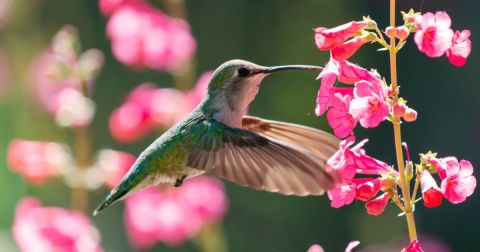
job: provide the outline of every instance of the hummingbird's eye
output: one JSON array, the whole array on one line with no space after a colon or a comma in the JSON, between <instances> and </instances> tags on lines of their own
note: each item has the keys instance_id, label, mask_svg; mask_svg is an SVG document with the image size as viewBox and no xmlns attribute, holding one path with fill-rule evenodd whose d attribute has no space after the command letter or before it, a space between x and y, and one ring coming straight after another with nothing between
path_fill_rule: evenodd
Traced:
<instances>
[{"instance_id":1,"label":"hummingbird's eye","mask_svg":"<svg viewBox=\"0 0 480 252\"><path fill-rule=\"evenodd\" d=\"M237 70L238 76L243 77L245 77L249 75L250 73L250 71L246 68L242 67Z\"/></svg>"}]
</instances>

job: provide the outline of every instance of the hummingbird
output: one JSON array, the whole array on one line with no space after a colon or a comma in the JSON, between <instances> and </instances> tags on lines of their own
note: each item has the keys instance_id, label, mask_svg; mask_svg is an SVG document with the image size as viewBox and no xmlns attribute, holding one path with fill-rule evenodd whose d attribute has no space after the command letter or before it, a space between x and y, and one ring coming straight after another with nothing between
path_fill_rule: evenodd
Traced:
<instances>
[{"instance_id":1,"label":"hummingbird","mask_svg":"<svg viewBox=\"0 0 480 252\"><path fill-rule=\"evenodd\" d=\"M165 132L141 153L131 168L116 187L109 193L105 199L94 211L94 216L113 203L122 199L132 193L147 187L162 184L169 184L177 187L182 185L183 180L206 173L211 174L250 188L288 195L302 196L323 194L325 190L332 188L339 180L335 172L326 166L326 162L338 149L339 141L335 136L317 129L301 125L247 116L248 107L255 98L263 79L273 73L289 70L307 70L320 71L322 67L303 65L290 65L267 67L242 60L230 60L219 66L214 72L210 80L206 97L187 117Z\"/></svg>"}]
</instances>

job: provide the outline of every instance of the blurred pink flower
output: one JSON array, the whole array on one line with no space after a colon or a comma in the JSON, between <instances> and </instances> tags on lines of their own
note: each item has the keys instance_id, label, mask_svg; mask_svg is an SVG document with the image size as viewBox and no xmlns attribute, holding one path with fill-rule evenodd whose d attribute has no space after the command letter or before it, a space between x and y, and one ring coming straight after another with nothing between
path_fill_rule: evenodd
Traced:
<instances>
[{"instance_id":1,"label":"blurred pink flower","mask_svg":"<svg viewBox=\"0 0 480 252\"><path fill-rule=\"evenodd\" d=\"M57 124L64 127L77 127L84 126L89 124L93 118L95 110L94 104L92 100L86 97L78 90L74 88L70 87L63 87L52 99L50 105L50 110L53 114Z\"/></svg>"},{"instance_id":2,"label":"blurred pink flower","mask_svg":"<svg viewBox=\"0 0 480 252\"><path fill-rule=\"evenodd\" d=\"M115 57L121 62L126 65L137 68L142 68L146 67L162 71L169 71L173 70L189 60L195 52L196 48L196 43L190 31L189 23L181 19L171 18L159 10L145 3L132 3L127 5L122 6L115 11L110 18L107 25L107 34L112 42L112 50Z\"/></svg>"},{"instance_id":3,"label":"blurred pink flower","mask_svg":"<svg viewBox=\"0 0 480 252\"><path fill-rule=\"evenodd\" d=\"M467 57L468 57L471 51L470 30L465 30L461 31L456 31L453 37L452 42L452 46L446 51L446 55L451 64L456 65L454 66L460 67L466 64Z\"/></svg>"},{"instance_id":4,"label":"blurred pink flower","mask_svg":"<svg viewBox=\"0 0 480 252\"><path fill-rule=\"evenodd\" d=\"M103 251L99 243L99 233L86 216L82 213L54 207L42 207L40 202L34 198L29 197L21 200L17 205L13 227L13 235L22 252L32 252L30 251L45 252L57 251L60 252L85 252L83 251L99 252Z\"/></svg>"},{"instance_id":5,"label":"blurred pink flower","mask_svg":"<svg viewBox=\"0 0 480 252\"><path fill-rule=\"evenodd\" d=\"M368 35L366 36L361 36L355 37L348 41L340 45L339 45L332 49L331 54L334 59L340 61L345 60L349 58L362 46L366 43L370 41Z\"/></svg>"},{"instance_id":6,"label":"blurred pink flower","mask_svg":"<svg viewBox=\"0 0 480 252\"><path fill-rule=\"evenodd\" d=\"M321 245L317 244L312 244L314 245L311 245L307 251L308 252L325 252Z\"/></svg>"},{"instance_id":7,"label":"blurred pink flower","mask_svg":"<svg viewBox=\"0 0 480 252\"><path fill-rule=\"evenodd\" d=\"M354 248L358 246L361 243L358 241L352 241L347 245L347 249L346 247L345 252L352 252ZM308 250L307 252L324 252L324 249L318 244L313 244Z\"/></svg>"},{"instance_id":8,"label":"blurred pink flower","mask_svg":"<svg viewBox=\"0 0 480 252\"><path fill-rule=\"evenodd\" d=\"M376 216L380 215L385 209L390 197L388 193L383 193L383 194L372 200L368 201L365 205L368 214Z\"/></svg>"},{"instance_id":9,"label":"blurred pink flower","mask_svg":"<svg viewBox=\"0 0 480 252\"><path fill-rule=\"evenodd\" d=\"M174 88L157 88L152 84L148 83L140 85L133 90L127 97L125 103L115 110L110 117L109 124L110 131L115 140L122 142L131 142L140 138L159 127L168 128L180 121L192 111L203 99L206 95L208 85L212 72L208 71L201 75L194 88L183 92Z\"/></svg>"},{"instance_id":10,"label":"blurred pink flower","mask_svg":"<svg viewBox=\"0 0 480 252\"><path fill-rule=\"evenodd\" d=\"M351 22L332 28L328 29L323 27L319 27L315 29L315 43L320 50L329 50L334 48L353 36L362 29L367 26L368 23L364 21L351 21Z\"/></svg>"},{"instance_id":11,"label":"blurred pink flower","mask_svg":"<svg viewBox=\"0 0 480 252\"><path fill-rule=\"evenodd\" d=\"M116 10L125 5L127 5L131 3L139 2L143 2L145 0L99 0L99 6L100 10L104 16L109 16L115 12Z\"/></svg>"},{"instance_id":12,"label":"blurred pink flower","mask_svg":"<svg viewBox=\"0 0 480 252\"><path fill-rule=\"evenodd\" d=\"M384 120L385 120L390 110L390 107L387 101L386 89L383 88L380 82L371 82L362 80L355 84L354 93L354 98L351 102L349 107L349 111L352 116L365 128L372 128L377 126Z\"/></svg>"},{"instance_id":13,"label":"blurred pink flower","mask_svg":"<svg viewBox=\"0 0 480 252\"><path fill-rule=\"evenodd\" d=\"M96 165L99 168L104 172L105 184L110 188L115 187L129 170L135 161L136 157L129 153L107 149L99 151L98 158Z\"/></svg>"},{"instance_id":14,"label":"blurred pink flower","mask_svg":"<svg viewBox=\"0 0 480 252\"><path fill-rule=\"evenodd\" d=\"M353 135L353 130L356 126L357 122L349 112L349 106L353 96L347 94L343 96L339 93L336 93L333 97L331 104L331 108L329 110L327 114L327 119L329 124L334 131L335 136L340 138L344 138L350 135Z\"/></svg>"},{"instance_id":15,"label":"blurred pink flower","mask_svg":"<svg viewBox=\"0 0 480 252\"><path fill-rule=\"evenodd\" d=\"M187 180L178 192L180 200L182 200L191 207L194 211L198 213L205 223L213 223L223 218L227 211L228 207L228 200L225 194L223 184L217 179L205 176L202 176Z\"/></svg>"},{"instance_id":16,"label":"blurred pink flower","mask_svg":"<svg viewBox=\"0 0 480 252\"><path fill-rule=\"evenodd\" d=\"M430 57L439 57L443 55L447 49L449 49L452 45L453 32L451 28L450 29L451 21L449 15L445 12L438 11L434 14L430 12L425 13L420 17L415 19L418 29L419 30L415 33L414 40L419 50L425 54Z\"/></svg>"},{"instance_id":17,"label":"blurred pink flower","mask_svg":"<svg viewBox=\"0 0 480 252\"><path fill-rule=\"evenodd\" d=\"M54 103L55 98L64 88L73 88L81 91L81 81L77 78L62 78L58 77L60 69L55 55L51 49L46 49L36 56L31 65L29 75L30 82L33 86L33 90L35 93L35 97L39 99L40 104L50 113L54 113L56 106Z\"/></svg>"},{"instance_id":18,"label":"blurred pink flower","mask_svg":"<svg viewBox=\"0 0 480 252\"><path fill-rule=\"evenodd\" d=\"M425 206L428 207L432 208L441 205L443 197L442 196L442 192L435 181L431 175L428 171L423 171L421 177L421 184L423 201Z\"/></svg>"},{"instance_id":19,"label":"blurred pink flower","mask_svg":"<svg viewBox=\"0 0 480 252\"><path fill-rule=\"evenodd\" d=\"M7 158L7 162L12 171L20 173L28 183L41 183L46 181L49 177L57 175L63 169L67 166L71 159L70 155L62 145L52 142L28 141L26 140L16 139L11 141L8 147Z\"/></svg>"},{"instance_id":20,"label":"blurred pink flower","mask_svg":"<svg viewBox=\"0 0 480 252\"><path fill-rule=\"evenodd\" d=\"M153 188L139 192L127 198L124 216L127 227L127 233L130 241L137 249L147 249L153 246L156 242L161 241L170 246L177 245L192 237L201 229L202 223L200 216L181 201L179 201L175 194L163 193Z\"/></svg>"},{"instance_id":21,"label":"blurred pink flower","mask_svg":"<svg viewBox=\"0 0 480 252\"><path fill-rule=\"evenodd\" d=\"M423 252L422 248L420 246L419 242L416 240L415 240L411 242L407 248L402 249L402 252Z\"/></svg>"},{"instance_id":22,"label":"blurred pink flower","mask_svg":"<svg viewBox=\"0 0 480 252\"><path fill-rule=\"evenodd\" d=\"M226 212L228 205L228 201L224 192L223 187L220 181L216 179L208 177L200 177L185 181L184 185L179 188L169 189L162 192L155 188L150 188L137 193L131 196L126 199L126 208L124 217L127 227L127 233L130 241L137 249L147 249L153 246L156 242L160 241L171 246L177 245L194 236L201 230L203 226L220 220Z\"/></svg>"},{"instance_id":23,"label":"blurred pink flower","mask_svg":"<svg viewBox=\"0 0 480 252\"><path fill-rule=\"evenodd\" d=\"M472 195L476 186L476 180L473 175L473 166L469 161L465 160L461 160L460 162L455 158L451 158L446 161L446 178L442 180L441 186L444 196L448 200L452 203L456 204L464 202L466 198Z\"/></svg>"}]
</instances>

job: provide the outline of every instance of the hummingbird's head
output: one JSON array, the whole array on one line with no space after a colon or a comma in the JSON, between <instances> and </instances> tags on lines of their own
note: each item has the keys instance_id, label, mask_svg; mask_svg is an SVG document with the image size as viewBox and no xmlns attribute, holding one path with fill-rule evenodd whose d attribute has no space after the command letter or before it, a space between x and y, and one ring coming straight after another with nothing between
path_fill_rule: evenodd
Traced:
<instances>
[{"instance_id":1,"label":"hummingbird's head","mask_svg":"<svg viewBox=\"0 0 480 252\"><path fill-rule=\"evenodd\" d=\"M274 72L289 70L321 70L321 67L300 65L291 65L268 67L262 66L243 60L231 60L224 63L215 70L208 86L208 98L211 102L208 106L215 111L220 111L221 116L228 115L245 115L248 106L253 100L257 93L263 78Z\"/></svg>"}]
</instances>

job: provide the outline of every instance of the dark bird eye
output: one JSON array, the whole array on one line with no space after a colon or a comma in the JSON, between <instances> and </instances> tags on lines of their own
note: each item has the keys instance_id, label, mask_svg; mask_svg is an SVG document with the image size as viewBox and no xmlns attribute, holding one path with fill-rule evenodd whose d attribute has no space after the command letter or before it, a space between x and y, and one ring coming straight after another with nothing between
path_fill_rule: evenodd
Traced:
<instances>
[{"instance_id":1,"label":"dark bird eye","mask_svg":"<svg viewBox=\"0 0 480 252\"><path fill-rule=\"evenodd\" d=\"M243 68L240 68L237 70L238 76L243 77L245 77L249 75L250 73L250 72L247 68L241 67Z\"/></svg>"}]
</instances>

